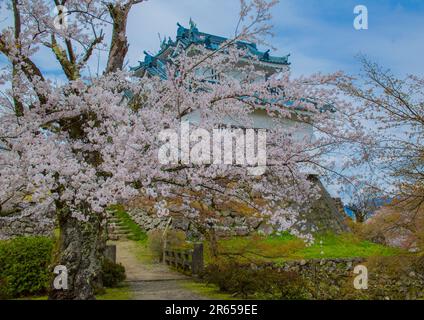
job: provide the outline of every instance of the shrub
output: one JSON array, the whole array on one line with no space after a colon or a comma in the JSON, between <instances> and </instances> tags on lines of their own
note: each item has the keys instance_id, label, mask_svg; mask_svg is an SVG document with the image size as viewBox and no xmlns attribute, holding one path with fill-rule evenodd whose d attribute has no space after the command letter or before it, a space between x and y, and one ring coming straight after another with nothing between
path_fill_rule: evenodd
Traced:
<instances>
[{"instance_id":1,"label":"shrub","mask_svg":"<svg viewBox=\"0 0 424 320\"><path fill-rule=\"evenodd\" d=\"M102 267L103 284L106 288L107 287L113 288L118 286L120 282L124 281L126 277L125 273L125 269L123 265L115 263L108 259L104 259Z\"/></svg>"},{"instance_id":2,"label":"shrub","mask_svg":"<svg viewBox=\"0 0 424 320\"><path fill-rule=\"evenodd\" d=\"M155 229L148 232L148 241L149 247L154 256L160 261L162 260L163 256L163 234L164 230L159 229ZM186 236L183 231L175 230L168 230L167 235L167 239L168 243L167 244L169 248L183 247L186 242Z\"/></svg>"},{"instance_id":3,"label":"shrub","mask_svg":"<svg viewBox=\"0 0 424 320\"><path fill-rule=\"evenodd\" d=\"M12 298L22 296L46 293L51 274L49 271L49 266L52 257L53 243L52 239L44 237L23 237L0 242L0 298Z\"/></svg>"},{"instance_id":4,"label":"shrub","mask_svg":"<svg viewBox=\"0 0 424 320\"><path fill-rule=\"evenodd\" d=\"M424 251L424 211L419 205L417 209L411 208L407 201L404 205L395 205L383 207L372 217L364 224L362 232L364 238L371 241L414 251Z\"/></svg>"},{"instance_id":5,"label":"shrub","mask_svg":"<svg viewBox=\"0 0 424 320\"><path fill-rule=\"evenodd\" d=\"M221 291L240 296L244 298L253 297L264 299L300 300L308 297L302 278L295 272L282 271L278 272L275 270L260 267L258 268L253 268L249 265L243 264L233 261L221 261L217 263L208 265L205 269L204 276L207 281L218 286Z\"/></svg>"}]
</instances>

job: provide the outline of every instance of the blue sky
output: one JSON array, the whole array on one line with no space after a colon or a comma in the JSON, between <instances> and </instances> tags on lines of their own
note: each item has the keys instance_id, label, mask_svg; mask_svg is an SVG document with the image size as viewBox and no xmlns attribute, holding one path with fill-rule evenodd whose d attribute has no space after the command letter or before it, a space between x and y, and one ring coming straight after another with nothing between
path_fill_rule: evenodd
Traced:
<instances>
[{"instance_id":1,"label":"blue sky","mask_svg":"<svg viewBox=\"0 0 424 320\"><path fill-rule=\"evenodd\" d=\"M355 57L360 53L368 55L372 59L402 76L408 73L424 75L424 0L282 0L273 10L273 21L275 37L271 40L276 50L272 54L279 55L291 54L292 72L296 75L342 70L351 74L358 74L359 66ZM133 8L129 19L128 34L130 48L127 58L128 66L138 65L138 60L143 59L143 51L156 52L159 47L159 35L175 37L178 22L187 26L191 16L201 31L218 35L229 36L233 34L239 7L239 0L149 0ZM34 59L51 78L60 78L59 67L48 50L42 50ZM369 29L358 31L353 28L354 13L353 8L358 4L366 5L369 11ZM95 72L97 61L91 61L91 72ZM0 66L6 61L0 55ZM10 17L0 25L10 22ZM101 60L103 65L106 59L104 55ZM0 16L4 17L4 10Z\"/></svg>"},{"instance_id":2,"label":"blue sky","mask_svg":"<svg viewBox=\"0 0 424 320\"><path fill-rule=\"evenodd\" d=\"M355 74L359 72L358 62L355 57L360 53L368 55L372 59L400 75L409 73L424 74L424 1L420 0L283 0L273 9L273 20L275 37L271 41L277 50L273 53L279 55L291 53L292 70L295 75L341 70ZM201 31L229 37L233 33L238 11L238 0L183 0L179 1L159 0L150 0L134 10L130 18L129 27L130 51L128 57L131 66L141 59L144 48L154 53L159 46L158 34L175 37L177 21L186 26L191 16ZM358 30L353 29L354 7L359 4L367 6L369 13L369 30Z\"/></svg>"}]
</instances>

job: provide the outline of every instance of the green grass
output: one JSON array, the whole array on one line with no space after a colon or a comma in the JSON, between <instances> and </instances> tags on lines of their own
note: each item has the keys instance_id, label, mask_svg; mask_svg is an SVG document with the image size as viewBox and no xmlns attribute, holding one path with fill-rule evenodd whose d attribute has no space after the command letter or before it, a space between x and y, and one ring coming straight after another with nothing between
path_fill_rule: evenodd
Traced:
<instances>
[{"instance_id":1,"label":"green grass","mask_svg":"<svg viewBox=\"0 0 424 320\"><path fill-rule=\"evenodd\" d=\"M114 216L118 217L118 218L125 227L130 230L131 234L127 236L131 240L144 242L147 241L147 236L146 232L141 229L140 226L135 223L131 218L124 208L120 205L115 205L110 207L113 211L114 212Z\"/></svg>"},{"instance_id":2,"label":"green grass","mask_svg":"<svg viewBox=\"0 0 424 320\"><path fill-rule=\"evenodd\" d=\"M23 301L28 300L48 300L48 296L46 295L42 295L44 296L33 296L23 297L15 299L12 300L25 300Z\"/></svg>"},{"instance_id":3,"label":"green grass","mask_svg":"<svg viewBox=\"0 0 424 320\"><path fill-rule=\"evenodd\" d=\"M194 280L192 281L187 281L181 282L181 286L187 289L200 295L208 298L214 300L235 300L237 299L233 296L226 293L220 292L218 287L216 285L212 284L207 284L203 282Z\"/></svg>"},{"instance_id":4,"label":"green grass","mask_svg":"<svg viewBox=\"0 0 424 320\"><path fill-rule=\"evenodd\" d=\"M318 236L312 245L308 246L300 239L288 234L283 234L278 236L263 236L235 237L227 239L223 239L219 241L219 252L223 254L221 255L243 260L251 260L281 262L288 260L312 259L331 258L345 258L395 255L401 252L400 250L358 239L353 234L332 235ZM206 263L211 261L208 248L208 243L206 243L205 257Z\"/></svg>"},{"instance_id":5,"label":"green grass","mask_svg":"<svg viewBox=\"0 0 424 320\"><path fill-rule=\"evenodd\" d=\"M123 283L118 286L119 287L113 288L105 288L103 293L96 295L96 299L99 300L130 300L132 299L132 295L130 289L128 285L124 283ZM49 298L45 295L43 296L33 296L25 297L17 299L15 300L46 300Z\"/></svg>"},{"instance_id":6,"label":"green grass","mask_svg":"<svg viewBox=\"0 0 424 320\"><path fill-rule=\"evenodd\" d=\"M351 234L345 234L340 236L330 235L318 238L317 239L313 246L306 247L299 252L301 257L307 259L314 259L324 257L339 258L360 257L383 256L392 256L401 252L401 250L377 244L367 241L361 241Z\"/></svg>"},{"instance_id":7,"label":"green grass","mask_svg":"<svg viewBox=\"0 0 424 320\"><path fill-rule=\"evenodd\" d=\"M147 265L155 263L155 256L151 251L149 247L147 242L142 242L138 241L135 245L132 252L136 257L139 261Z\"/></svg>"},{"instance_id":8,"label":"green grass","mask_svg":"<svg viewBox=\"0 0 424 320\"><path fill-rule=\"evenodd\" d=\"M96 296L97 301L98 300L131 300L132 298L132 294L128 285L124 283L115 288L106 288L104 293L101 294Z\"/></svg>"}]
</instances>

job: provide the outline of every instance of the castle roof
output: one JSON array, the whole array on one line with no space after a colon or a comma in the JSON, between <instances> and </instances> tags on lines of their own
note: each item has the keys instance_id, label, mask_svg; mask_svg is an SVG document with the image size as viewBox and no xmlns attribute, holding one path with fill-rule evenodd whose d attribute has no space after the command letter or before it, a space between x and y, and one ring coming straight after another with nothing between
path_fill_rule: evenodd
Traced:
<instances>
[{"instance_id":1,"label":"castle roof","mask_svg":"<svg viewBox=\"0 0 424 320\"><path fill-rule=\"evenodd\" d=\"M154 76L159 76L164 79L166 79L166 71L165 67L168 60L167 51L175 49L178 45L182 45L185 50L192 45L200 45L210 50L216 50L228 39L223 37L201 32L198 29L194 22L190 18L190 28L186 28L177 22L177 36L175 42L170 38L164 39L161 45L160 51L155 55L144 52L145 56L144 61L140 61L138 66L130 68L133 72L145 71ZM281 57L271 56L269 53L270 50L262 51L258 50L257 44L243 41L237 41L236 43L239 48L247 50L252 55L257 57L259 61L274 65L278 67L290 65L288 61L289 55Z\"/></svg>"}]
</instances>

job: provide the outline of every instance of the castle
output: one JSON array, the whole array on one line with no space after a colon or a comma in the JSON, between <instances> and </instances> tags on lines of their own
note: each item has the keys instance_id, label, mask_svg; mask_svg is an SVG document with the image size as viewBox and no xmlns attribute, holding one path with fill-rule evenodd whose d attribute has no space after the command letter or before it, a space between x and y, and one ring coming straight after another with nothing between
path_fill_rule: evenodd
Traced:
<instances>
[{"instance_id":1,"label":"castle","mask_svg":"<svg viewBox=\"0 0 424 320\"><path fill-rule=\"evenodd\" d=\"M193 51L200 46L201 47L211 51L219 49L228 39L199 31L195 23L190 18L189 28L185 28L181 24L177 23L177 35L175 41L170 38L162 41L159 52L155 54L144 52L145 56L144 60L139 62L139 65L130 69L134 75L140 77L159 77L162 79L167 79L166 65L183 50L187 52ZM320 181L318 176L312 173L309 178L321 189L321 198L313 205L313 209L303 217L313 229L324 231L342 232L347 230L344 220L345 218L344 213L339 208L337 201L333 200ZM245 59L249 59L254 64L255 68L261 71L265 78L280 73L286 72L290 69L289 54L281 57L272 56L269 50L263 51L259 50L256 44L243 41L237 41L236 45L246 51L247 55ZM281 125L286 127L296 125L296 139L314 139L313 130L311 125L304 123L295 122L295 119L285 119L281 121ZM253 128L258 129L266 129L276 125L264 110L256 110L251 115L253 122ZM202 74L209 73L210 81L219 81L212 69L208 70L203 67ZM147 221L142 212L137 211L134 218L146 228L146 224L140 221ZM193 113L185 117L190 122L196 122L197 115ZM240 75L238 70L233 70L230 75L237 79ZM152 219L147 219L148 228L156 226L150 225ZM231 215L235 221L239 220L237 214ZM232 125L230 122L225 125Z\"/></svg>"}]
</instances>

